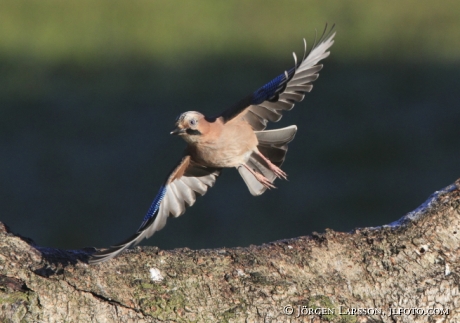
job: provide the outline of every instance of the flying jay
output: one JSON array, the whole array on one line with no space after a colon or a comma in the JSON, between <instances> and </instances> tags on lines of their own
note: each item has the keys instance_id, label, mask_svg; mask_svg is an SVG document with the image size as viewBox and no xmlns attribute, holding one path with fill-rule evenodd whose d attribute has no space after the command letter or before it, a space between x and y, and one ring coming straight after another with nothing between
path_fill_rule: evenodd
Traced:
<instances>
[{"instance_id":1,"label":"flying jay","mask_svg":"<svg viewBox=\"0 0 460 323\"><path fill-rule=\"evenodd\" d=\"M312 82L316 80L322 67L318 62L330 55L328 50L334 43L334 25L328 32L327 25L320 38L307 53L307 45L304 39L305 50L302 60L298 61L294 52L295 65L257 90L216 116L209 117L195 111L184 112L177 118L174 129L171 134L180 136L186 141L187 146L181 160L168 175L155 198L136 233L124 241L107 249L95 252L90 258L89 263L99 263L115 257L125 249L137 244L144 238L148 238L164 227L169 216L177 217L183 214L188 206L193 206L197 195L203 195L212 187L223 168L237 168L252 195L261 195L266 190L274 187L273 183L276 178L286 179L286 173L280 169L287 151L287 144L292 141L298 128L294 125L281 129L265 130L268 121L277 122L282 116L282 112L291 110L296 102L302 101L306 92L311 92Z\"/></svg>"}]
</instances>

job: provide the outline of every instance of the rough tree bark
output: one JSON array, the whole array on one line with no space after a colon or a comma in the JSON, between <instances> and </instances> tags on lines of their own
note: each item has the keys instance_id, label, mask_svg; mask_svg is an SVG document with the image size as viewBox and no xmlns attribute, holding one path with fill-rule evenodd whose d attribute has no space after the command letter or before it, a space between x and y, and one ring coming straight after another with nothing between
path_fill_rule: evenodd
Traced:
<instances>
[{"instance_id":1,"label":"rough tree bark","mask_svg":"<svg viewBox=\"0 0 460 323\"><path fill-rule=\"evenodd\" d=\"M90 266L86 262L91 250L58 250L35 246L32 241L14 234L0 223L0 322L291 322L460 322L460 298L459 294L460 272L460 179L455 184L435 193L417 209L394 223L376 228L365 228L346 233L329 230L324 233L245 248L206 250L195 250L184 249L164 251L151 247L136 248L106 263Z\"/></svg>"}]
</instances>

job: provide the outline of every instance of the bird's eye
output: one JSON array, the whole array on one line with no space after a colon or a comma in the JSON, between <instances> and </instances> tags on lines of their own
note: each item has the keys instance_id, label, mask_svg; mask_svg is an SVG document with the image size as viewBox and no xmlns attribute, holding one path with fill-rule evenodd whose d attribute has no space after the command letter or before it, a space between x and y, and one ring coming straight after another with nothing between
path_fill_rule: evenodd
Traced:
<instances>
[{"instance_id":1,"label":"bird's eye","mask_svg":"<svg viewBox=\"0 0 460 323\"><path fill-rule=\"evenodd\" d=\"M197 120L195 119L191 119L190 121L190 125L193 126L195 126L197 124Z\"/></svg>"}]
</instances>

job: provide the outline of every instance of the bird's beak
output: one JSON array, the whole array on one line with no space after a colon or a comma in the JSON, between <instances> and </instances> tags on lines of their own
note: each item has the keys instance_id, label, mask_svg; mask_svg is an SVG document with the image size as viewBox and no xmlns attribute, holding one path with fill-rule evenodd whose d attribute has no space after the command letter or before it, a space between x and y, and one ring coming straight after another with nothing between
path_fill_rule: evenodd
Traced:
<instances>
[{"instance_id":1,"label":"bird's beak","mask_svg":"<svg viewBox=\"0 0 460 323\"><path fill-rule=\"evenodd\" d=\"M169 133L172 135L178 135L186 133L186 130L185 129L177 128L175 129Z\"/></svg>"}]
</instances>

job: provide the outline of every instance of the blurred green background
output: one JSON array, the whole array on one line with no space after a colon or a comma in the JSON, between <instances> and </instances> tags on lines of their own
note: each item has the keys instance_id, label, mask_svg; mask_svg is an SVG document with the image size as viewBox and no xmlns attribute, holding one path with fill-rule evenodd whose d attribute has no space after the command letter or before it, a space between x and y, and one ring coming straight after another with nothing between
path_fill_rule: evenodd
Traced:
<instances>
[{"instance_id":1,"label":"blurred green background","mask_svg":"<svg viewBox=\"0 0 460 323\"><path fill-rule=\"evenodd\" d=\"M297 123L299 130L282 168L289 174L289 181L276 181L278 188L252 198L236 170L226 170L213 188L179 219L171 219L166 227L144 243L165 249L178 247L201 248L244 246L305 235L328 228L345 231L358 227L383 225L394 221L423 202L431 193L448 185L460 176L460 1L218 1L30 1L18 0L0 2L0 219L16 232L34 239L39 245L74 249L89 246L104 247L124 239L137 229L166 174L179 159L185 143L169 134L177 115L187 110L198 110L206 114L218 113L293 65L292 52L303 53L302 37L311 43L317 30L321 33L326 23L336 23L336 41L312 92L272 129Z\"/></svg>"}]
</instances>

